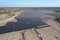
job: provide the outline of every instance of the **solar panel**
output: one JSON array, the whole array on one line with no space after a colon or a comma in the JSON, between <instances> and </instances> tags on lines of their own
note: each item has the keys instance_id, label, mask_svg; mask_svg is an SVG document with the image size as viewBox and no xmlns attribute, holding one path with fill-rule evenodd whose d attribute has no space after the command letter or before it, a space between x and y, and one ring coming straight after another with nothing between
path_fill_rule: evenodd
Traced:
<instances>
[{"instance_id":1,"label":"solar panel","mask_svg":"<svg viewBox=\"0 0 60 40\"><path fill-rule=\"evenodd\" d=\"M15 31L28 29L35 28L42 26L43 27L42 25L48 25L46 23L42 22L43 21L38 18L22 18L20 19L16 19L19 21L15 22L10 22L5 25L7 26L1 26L0 29L0 33L5 33Z\"/></svg>"}]
</instances>

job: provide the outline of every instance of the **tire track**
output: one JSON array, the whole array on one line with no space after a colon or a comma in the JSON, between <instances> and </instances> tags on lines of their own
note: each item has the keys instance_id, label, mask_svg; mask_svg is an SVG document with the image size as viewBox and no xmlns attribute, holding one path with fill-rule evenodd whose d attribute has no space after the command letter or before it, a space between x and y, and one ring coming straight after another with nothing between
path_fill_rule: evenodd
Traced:
<instances>
[{"instance_id":1,"label":"tire track","mask_svg":"<svg viewBox=\"0 0 60 40\"><path fill-rule=\"evenodd\" d=\"M37 40L43 40L41 36L41 34L39 34L35 28L32 28L31 33L32 31L32 35L33 34L36 36Z\"/></svg>"},{"instance_id":2,"label":"tire track","mask_svg":"<svg viewBox=\"0 0 60 40\"><path fill-rule=\"evenodd\" d=\"M25 40L24 32L22 32L22 40Z\"/></svg>"}]
</instances>

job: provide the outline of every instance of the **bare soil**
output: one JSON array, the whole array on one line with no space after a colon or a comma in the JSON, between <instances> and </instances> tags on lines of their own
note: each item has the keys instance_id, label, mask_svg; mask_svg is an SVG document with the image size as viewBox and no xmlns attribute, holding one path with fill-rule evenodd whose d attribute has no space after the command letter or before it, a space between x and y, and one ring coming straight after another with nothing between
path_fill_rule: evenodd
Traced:
<instances>
[{"instance_id":1,"label":"bare soil","mask_svg":"<svg viewBox=\"0 0 60 40\"><path fill-rule=\"evenodd\" d=\"M0 22L5 20L9 18L9 14L0 14Z\"/></svg>"}]
</instances>

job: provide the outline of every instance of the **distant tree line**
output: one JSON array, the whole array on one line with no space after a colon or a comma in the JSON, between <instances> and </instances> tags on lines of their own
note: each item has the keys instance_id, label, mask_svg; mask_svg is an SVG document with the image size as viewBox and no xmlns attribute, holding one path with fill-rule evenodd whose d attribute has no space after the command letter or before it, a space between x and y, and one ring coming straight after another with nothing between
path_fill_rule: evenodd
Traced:
<instances>
[{"instance_id":1,"label":"distant tree line","mask_svg":"<svg viewBox=\"0 0 60 40\"><path fill-rule=\"evenodd\" d=\"M60 10L55 10L55 12L60 12Z\"/></svg>"}]
</instances>

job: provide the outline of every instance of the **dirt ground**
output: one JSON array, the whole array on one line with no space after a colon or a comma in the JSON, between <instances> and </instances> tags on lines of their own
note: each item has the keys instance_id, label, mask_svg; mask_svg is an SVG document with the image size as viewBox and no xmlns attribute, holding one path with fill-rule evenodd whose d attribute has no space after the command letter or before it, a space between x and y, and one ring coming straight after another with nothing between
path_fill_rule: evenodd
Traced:
<instances>
[{"instance_id":1,"label":"dirt ground","mask_svg":"<svg viewBox=\"0 0 60 40\"><path fill-rule=\"evenodd\" d=\"M5 20L9 18L9 14L0 14L0 22Z\"/></svg>"}]
</instances>

